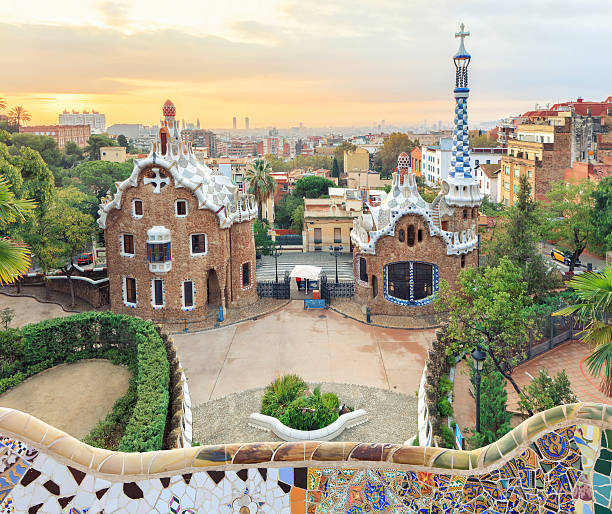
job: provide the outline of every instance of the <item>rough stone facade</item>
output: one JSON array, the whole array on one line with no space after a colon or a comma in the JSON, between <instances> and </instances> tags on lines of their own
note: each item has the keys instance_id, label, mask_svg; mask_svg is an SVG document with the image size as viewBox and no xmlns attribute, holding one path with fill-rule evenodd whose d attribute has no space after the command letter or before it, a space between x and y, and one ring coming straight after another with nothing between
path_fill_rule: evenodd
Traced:
<instances>
[{"instance_id":1,"label":"rough stone facade","mask_svg":"<svg viewBox=\"0 0 612 514\"><path fill-rule=\"evenodd\" d=\"M117 185L118 191L113 199L105 199L101 204L99 224L105 231L107 265L110 284L110 305L113 312L131 314L156 321L204 318L212 309L217 314L219 307L243 306L257 300L255 281L255 251L253 222L257 209L252 197L242 194L231 180L198 163L189 144L180 142L171 101L164 105L165 120L160 131L160 139L147 158L136 162L131 178ZM136 302L128 300L126 279L136 279ZM194 247L192 236L205 234L205 249ZM185 288L185 282L192 282L193 302L185 302L189 295ZM162 294L155 294L155 280L162 280ZM126 249L126 235L131 237ZM157 249L163 257L156 256Z\"/></svg>"},{"instance_id":2,"label":"rough stone facade","mask_svg":"<svg viewBox=\"0 0 612 514\"><path fill-rule=\"evenodd\" d=\"M141 172L137 187L127 189L123 194L122 200L123 208L109 212L105 234L108 272L110 283L110 303L112 312L132 314L148 319L200 318L206 316L210 305L217 309L222 303L229 307L257 300L255 285L247 289L241 287L241 265L249 262L254 274L255 260L255 251L252 220L242 222L225 229L220 229L217 214L207 209L198 209L197 200L187 188L174 188L174 180L170 178L171 183L156 194L151 184L144 184L143 179L148 173L150 167ZM162 226L171 230L171 270L163 273L150 272L147 257L147 232L154 226ZM124 277L136 278L137 296L137 305L131 308L124 303ZM205 255L190 255L191 235L204 233L207 238L207 251ZM182 305L182 283L187 280L193 281L194 297L194 309L185 311ZM164 307L152 306L152 279L164 280ZM121 238L122 234L132 234L134 241L134 254L131 258L121 253ZM185 200L187 204L187 217L177 217L175 213L176 200ZM142 200L143 214L142 219L132 216L132 205L134 200Z\"/></svg>"},{"instance_id":3,"label":"rough stone facade","mask_svg":"<svg viewBox=\"0 0 612 514\"><path fill-rule=\"evenodd\" d=\"M458 273L463 269L461 264L464 259L464 267L477 266L477 252L473 251L463 255L447 255L446 244L440 236L430 236L428 227L424 219L418 215L407 215L400 218L396 225L395 235L382 237L377 241L375 255L361 253L357 246L354 251L354 262L355 276L359 280L360 268L360 258L365 259L368 281L356 280L355 289L355 297L361 303L370 307L372 314L397 315L429 315L434 313L434 309L431 303L421 306L404 306L395 304L387 300L384 293L383 267L389 263L407 261L415 261L435 264L438 268L438 280L446 280L451 287L455 287ZM413 246L408 246L407 241L401 242L399 238L399 228L405 228L409 225L414 225L417 237ZM456 230L462 230L458 227L465 222L462 217L462 209L459 210ZM418 230L422 231L422 241L418 242ZM374 297L373 283L377 291Z\"/></svg>"}]
</instances>

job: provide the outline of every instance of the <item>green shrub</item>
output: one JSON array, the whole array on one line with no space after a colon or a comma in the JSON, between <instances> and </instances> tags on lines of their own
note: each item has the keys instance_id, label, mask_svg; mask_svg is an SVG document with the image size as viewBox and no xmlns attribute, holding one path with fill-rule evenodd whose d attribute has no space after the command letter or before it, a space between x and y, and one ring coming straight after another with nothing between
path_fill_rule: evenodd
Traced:
<instances>
[{"instance_id":1,"label":"green shrub","mask_svg":"<svg viewBox=\"0 0 612 514\"><path fill-rule=\"evenodd\" d=\"M330 398L324 401L319 388L317 387L310 396L300 396L290 403L279 419L285 425L298 430L316 430L327 426L335 421L338 417L337 396L335 406Z\"/></svg>"},{"instance_id":2,"label":"green shrub","mask_svg":"<svg viewBox=\"0 0 612 514\"><path fill-rule=\"evenodd\" d=\"M507 402L506 381L502 374L496 371L492 371L482 377L480 402L481 406L480 434L472 430L472 435L468 440L471 447L475 448L490 444L496 441L511 430L510 422L512 415L507 410Z\"/></svg>"},{"instance_id":3,"label":"green shrub","mask_svg":"<svg viewBox=\"0 0 612 514\"><path fill-rule=\"evenodd\" d=\"M329 393L322 394L321 399L324 405L328 408L337 412L339 408L340 403L338 398L336 394L327 392Z\"/></svg>"},{"instance_id":4,"label":"green shrub","mask_svg":"<svg viewBox=\"0 0 612 514\"><path fill-rule=\"evenodd\" d=\"M94 430L88 440L98 442L105 438L111 438L109 419L116 421L114 432L120 430L125 422L125 429L115 449L128 452L140 452L158 450L162 447L169 401L169 365L163 341L153 323L125 315L117 315L110 312L88 312L62 318L56 318L23 327L21 331L21 348L13 339L2 346L7 355L12 351L20 352L19 371L8 377L0 378L0 389L14 386L27 377L58 364L90 358L108 358L115 362L129 365L133 362L133 383L125 397L117 401L110 414Z\"/></svg>"},{"instance_id":5,"label":"green shrub","mask_svg":"<svg viewBox=\"0 0 612 514\"><path fill-rule=\"evenodd\" d=\"M306 391L309 388L302 378L294 374L289 374L274 380L266 389L262 398L261 411L262 414L279 418L284 412L287 406Z\"/></svg>"},{"instance_id":6,"label":"green shrub","mask_svg":"<svg viewBox=\"0 0 612 514\"><path fill-rule=\"evenodd\" d=\"M445 448L455 448L455 436L452 430L445 424L441 424L441 430L442 442Z\"/></svg>"},{"instance_id":7,"label":"green shrub","mask_svg":"<svg viewBox=\"0 0 612 514\"><path fill-rule=\"evenodd\" d=\"M0 363L2 363L2 367L0 369L0 378L5 378L13 374L16 370L15 368L20 365L23 360L23 346L21 333L18 329L9 328L4 330L0 331Z\"/></svg>"},{"instance_id":8,"label":"green shrub","mask_svg":"<svg viewBox=\"0 0 612 514\"><path fill-rule=\"evenodd\" d=\"M535 413L560 405L578 402L577 398L571 389L571 384L564 370L561 370L555 377L551 377L546 369L540 369L537 377L532 380L527 389L521 393L519 403L519 409L526 414L530 410Z\"/></svg>"},{"instance_id":9,"label":"green shrub","mask_svg":"<svg viewBox=\"0 0 612 514\"><path fill-rule=\"evenodd\" d=\"M453 383L447 376L443 375L440 378L438 385L438 389L439 397L444 396L448 396L448 394L453 388Z\"/></svg>"},{"instance_id":10,"label":"green shrub","mask_svg":"<svg viewBox=\"0 0 612 514\"><path fill-rule=\"evenodd\" d=\"M447 417L452 416L453 412L452 406L451 405L447 397L442 397L438 402L437 406L438 408L438 415L441 417Z\"/></svg>"}]
</instances>

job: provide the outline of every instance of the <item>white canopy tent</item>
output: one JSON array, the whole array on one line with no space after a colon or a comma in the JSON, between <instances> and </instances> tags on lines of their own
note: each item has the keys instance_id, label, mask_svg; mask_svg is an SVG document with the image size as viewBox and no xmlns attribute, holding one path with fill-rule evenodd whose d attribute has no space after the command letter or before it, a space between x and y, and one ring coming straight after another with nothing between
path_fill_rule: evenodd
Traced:
<instances>
[{"instance_id":1,"label":"white canopy tent","mask_svg":"<svg viewBox=\"0 0 612 514\"><path fill-rule=\"evenodd\" d=\"M290 278L298 278L312 280L319 280L322 271L322 267L313 266L309 265L298 265L293 268L290 274Z\"/></svg>"},{"instance_id":2,"label":"white canopy tent","mask_svg":"<svg viewBox=\"0 0 612 514\"><path fill-rule=\"evenodd\" d=\"M322 267L320 267L309 265L298 265L293 268L290 274L290 278L298 278L306 280L314 280L319 281L322 270ZM308 282L306 282L306 293L308 293Z\"/></svg>"}]
</instances>

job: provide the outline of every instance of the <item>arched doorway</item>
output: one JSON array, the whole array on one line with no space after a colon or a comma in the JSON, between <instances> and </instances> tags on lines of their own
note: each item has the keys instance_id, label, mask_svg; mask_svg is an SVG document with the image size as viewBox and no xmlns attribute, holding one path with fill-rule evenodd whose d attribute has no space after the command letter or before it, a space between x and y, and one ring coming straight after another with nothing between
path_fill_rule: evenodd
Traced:
<instances>
[{"instance_id":1,"label":"arched doorway","mask_svg":"<svg viewBox=\"0 0 612 514\"><path fill-rule=\"evenodd\" d=\"M207 302L210 307L217 307L221 305L221 292L217 275L215 270L211 268L208 273L207 280Z\"/></svg>"}]
</instances>

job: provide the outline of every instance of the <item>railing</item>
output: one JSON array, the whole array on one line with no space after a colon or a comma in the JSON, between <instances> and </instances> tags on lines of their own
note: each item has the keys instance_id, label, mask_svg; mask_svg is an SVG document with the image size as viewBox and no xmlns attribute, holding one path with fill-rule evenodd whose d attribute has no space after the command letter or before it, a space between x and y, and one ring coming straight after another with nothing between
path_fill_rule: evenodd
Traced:
<instances>
[{"instance_id":1,"label":"railing","mask_svg":"<svg viewBox=\"0 0 612 514\"><path fill-rule=\"evenodd\" d=\"M610 404L578 403L555 407L529 418L495 443L472 451L416 447L399 444L344 442L267 442L222 444L145 453L121 453L91 447L23 412L0 407L0 448L2 452L2 512L170 512L177 513L258 512L287 513L322 512L492 512L507 514L514 512L609 512L612 412Z\"/></svg>"},{"instance_id":2,"label":"railing","mask_svg":"<svg viewBox=\"0 0 612 514\"><path fill-rule=\"evenodd\" d=\"M277 299L290 299L290 278L288 272L285 272L285 275L282 280L278 282L274 281L261 281L256 284L258 296Z\"/></svg>"},{"instance_id":3,"label":"railing","mask_svg":"<svg viewBox=\"0 0 612 514\"><path fill-rule=\"evenodd\" d=\"M332 298L350 297L354 297L355 286L354 281L339 281L338 283L329 280L325 273L322 273L321 278L321 298L325 300L328 305L330 303Z\"/></svg>"},{"instance_id":4,"label":"railing","mask_svg":"<svg viewBox=\"0 0 612 514\"><path fill-rule=\"evenodd\" d=\"M548 350L552 349L569 340L576 339L580 337L582 333L583 327L573 315L567 316L553 316L549 315L539 320L537 324L536 330L530 329L528 335L528 341L525 355L524 362L536 357Z\"/></svg>"}]
</instances>

